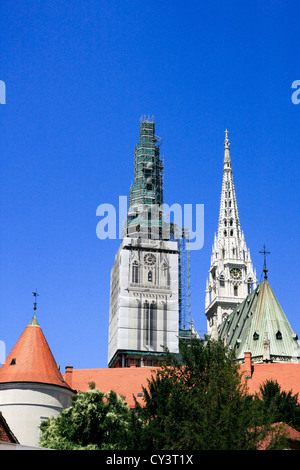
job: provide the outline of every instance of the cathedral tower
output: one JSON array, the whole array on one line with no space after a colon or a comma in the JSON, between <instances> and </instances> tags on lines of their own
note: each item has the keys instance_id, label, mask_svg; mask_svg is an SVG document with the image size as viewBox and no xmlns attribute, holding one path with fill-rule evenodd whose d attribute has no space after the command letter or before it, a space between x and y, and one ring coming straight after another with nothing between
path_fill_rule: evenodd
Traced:
<instances>
[{"instance_id":1,"label":"cathedral tower","mask_svg":"<svg viewBox=\"0 0 300 470\"><path fill-rule=\"evenodd\" d=\"M230 148L230 144L228 138L228 132L226 129L225 133L223 175L219 219L218 232L215 236L211 259L211 264L206 288L205 311L207 318L207 333L213 337L216 337L217 328L230 313L231 313L238 303L242 302L245 298L256 286L256 274L253 268L249 250L248 250L240 224L235 190L231 165Z\"/></svg>"},{"instance_id":2,"label":"cathedral tower","mask_svg":"<svg viewBox=\"0 0 300 470\"><path fill-rule=\"evenodd\" d=\"M140 125L140 139L135 149L134 172L134 183L130 189L128 216L123 229L123 239L115 259L111 274L108 361L109 367L158 365L158 361L164 356L164 346L172 353L178 353L178 245L176 241L170 241L170 234L164 221L162 209L163 201L163 164L160 154L160 139L155 136L155 123L153 119L142 119Z\"/></svg>"}]
</instances>

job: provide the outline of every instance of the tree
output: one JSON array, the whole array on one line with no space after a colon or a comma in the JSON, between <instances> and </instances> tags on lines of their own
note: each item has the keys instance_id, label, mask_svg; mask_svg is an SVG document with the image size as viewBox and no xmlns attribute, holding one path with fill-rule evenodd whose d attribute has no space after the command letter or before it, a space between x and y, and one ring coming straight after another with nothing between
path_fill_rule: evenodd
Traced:
<instances>
[{"instance_id":1,"label":"tree","mask_svg":"<svg viewBox=\"0 0 300 470\"><path fill-rule=\"evenodd\" d=\"M248 393L235 360L234 351L229 351L222 342L209 340L204 344L193 338L190 342L180 342L181 357L179 359L169 354L167 362L148 382L148 387L143 387L144 397L144 406L139 405L136 401L136 410L145 425L141 428L139 445L141 449L162 450L211 450L256 449L258 444L264 437L268 431L268 419L264 414L258 404Z\"/></svg>"},{"instance_id":2,"label":"tree","mask_svg":"<svg viewBox=\"0 0 300 470\"><path fill-rule=\"evenodd\" d=\"M283 422L290 425L300 432L300 407L297 394L293 396L291 391L287 392L283 390L282 391L280 386L276 380L266 380L260 387L260 393L256 396L262 400L262 407L266 413L272 414L274 422Z\"/></svg>"},{"instance_id":3,"label":"tree","mask_svg":"<svg viewBox=\"0 0 300 470\"><path fill-rule=\"evenodd\" d=\"M41 424L42 435L40 443L42 447L62 450L89 449L93 450L126 449L128 445L132 447L134 437L130 431L132 424L137 428L138 425L123 397L118 395L113 390L105 394L94 387L88 391L79 393L73 397L73 406L62 411L58 417L51 417Z\"/></svg>"}]
</instances>

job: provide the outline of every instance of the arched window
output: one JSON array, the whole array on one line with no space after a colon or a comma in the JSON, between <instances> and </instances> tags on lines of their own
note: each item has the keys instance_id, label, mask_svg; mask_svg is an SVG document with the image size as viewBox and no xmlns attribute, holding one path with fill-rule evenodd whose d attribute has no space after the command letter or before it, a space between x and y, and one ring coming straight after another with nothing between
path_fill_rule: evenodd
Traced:
<instances>
[{"instance_id":1,"label":"arched window","mask_svg":"<svg viewBox=\"0 0 300 470\"><path fill-rule=\"evenodd\" d=\"M144 306L144 327L145 339L145 343L148 344L149 342L149 329L150 325L149 310L149 305L148 301L145 301Z\"/></svg>"},{"instance_id":2,"label":"arched window","mask_svg":"<svg viewBox=\"0 0 300 470\"><path fill-rule=\"evenodd\" d=\"M155 321L156 309L156 305L154 301L153 301L150 306L150 310L149 327L149 338L150 346L153 346L154 338Z\"/></svg>"},{"instance_id":3,"label":"arched window","mask_svg":"<svg viewBox=\"0 0 300 470\"><path fill-rule=\"evenodd\" d=\"M133 283L137 283L139 282L138 275L139 274L138 271L138 263L135 261L132 265L132 281Z\"/></svg>"},{"instance_id":4,"label":"arched window","mask_svg":"<svg viewBox=\"0 0 300 470\"><path fill-rule=\"evenodd\" d=\"M234 296L238 296L238 286L234 286Z\"/></svg>"},{"instance_id":5,"label":"arched window","mask_svg":"<svg viewBox=\"0 0 300 470\"><path fill-rule=\"evenodd\" d=\"M152 282L153 280L153 275L152 271L148 271L148 282Z\"/></svg>"},{"instance_id":6,"label":"arched window","mask_svg":"<svg viewBox=\"0 0 300 470\"><path fill-rule=\"evenodd\" d=\"M153 346L155 338L154 339L155 334L156 324L156 304L154 301L149 305L149 301L145 301L144 306L144 334L145 344L149 346Z\"/></svg>"}]
</instances>

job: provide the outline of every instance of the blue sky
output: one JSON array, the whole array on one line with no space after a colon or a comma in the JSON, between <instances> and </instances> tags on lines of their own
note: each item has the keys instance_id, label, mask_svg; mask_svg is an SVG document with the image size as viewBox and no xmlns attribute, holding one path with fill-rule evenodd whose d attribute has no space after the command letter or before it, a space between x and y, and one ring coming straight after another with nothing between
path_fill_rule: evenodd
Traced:
<instances>
[{"instance_id":1,"label":"blue sky","mask_svg":"<svg viewBox=\"0 0 300 470\"><path fill-rule=\"evenodd\" d=\"M241 224L259 280L263 266L263 257L259 252L265 243L271 254L268 258L269 281L294 330L300 335L300 311L298 287L299 263L299 152L300 106L292 103L292 81L300 79L299 58L299 3L295 1L190 1L172 0L158 1L84 0L36 2L1 0L0 59L0 79L6 84L6 105L0 105L0 227L1 283L0 339L5 342L7 355L31 319L33 312L33 290L39 292L37 318L62 372L67 364L77 368L107 367L107 355L110 272L120 240L99 240L96 235L96 208L103 203L118 204L119 195L127 196L133 179L134 148L138 140L139 120L142 114L155 116L157 134L164 139L161 150L165 163L165 203L205 204L205 237L203 249L191 253L192 318L201 335L207 331L204 310L205 287L214 234L217 229L222 176L224 129L229 129L232 164Z\"/></svg>"}]
</instances>

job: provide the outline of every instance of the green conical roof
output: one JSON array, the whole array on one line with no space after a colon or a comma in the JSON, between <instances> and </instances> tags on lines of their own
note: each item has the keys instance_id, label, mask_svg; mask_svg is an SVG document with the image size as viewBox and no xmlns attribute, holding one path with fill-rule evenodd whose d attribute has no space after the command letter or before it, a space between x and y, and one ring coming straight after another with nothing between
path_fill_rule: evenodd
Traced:
<instances>
[{"instance_id":1,"label":"green conical roof","mask_svg":"<svg viewBox=\"0 0 300 470\"><path fill-rule=\"evenodd\" d=\"M219 327L218 332L223 341L229 346L236 349L237 361L243 361L245 352L251 352L252 358L254 362L268 361L281 362L300 361L300 344L297 336L293 330L278 301L267 280L264 280L242 303L238 305L223 323Z\"/></svg>"}]
</instances>

